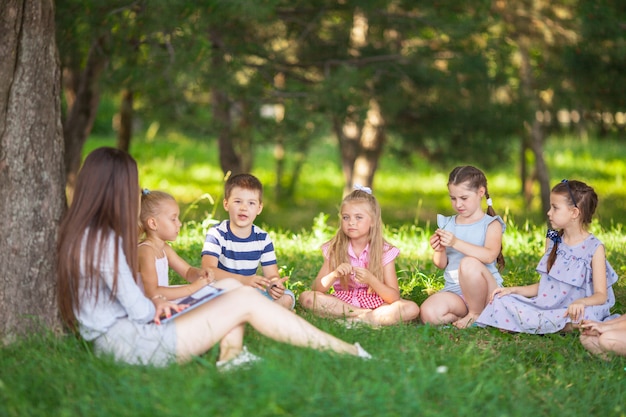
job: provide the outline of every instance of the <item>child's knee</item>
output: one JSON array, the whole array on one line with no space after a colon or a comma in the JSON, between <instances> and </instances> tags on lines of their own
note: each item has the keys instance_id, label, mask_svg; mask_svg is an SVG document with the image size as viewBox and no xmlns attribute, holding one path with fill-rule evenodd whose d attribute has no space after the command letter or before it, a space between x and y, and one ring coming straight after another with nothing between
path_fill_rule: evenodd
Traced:
<instances>
[{"instance_id":1,"label":"child's knee","mask_svg":"<svg viewBox=\"0 0 626 417\"><path fill-rule=\"evenodd\" d=\"M481 268L485 266L481 261L474 257L466 256L461 259L459 266L459 276L465 276L479 273Z\"/></svg>"},{"instance_id":2,"label":"child's knee","mask_svg":"<svg viewBox=\"0 0 626 417\"><path fill-rule=\"evenodd\" d=\"M402 321L411 321L417 319L420 314L420 309L416 302L410 301L406 301L402 307Z\"/></svg>"},{"instance_id":3,"label":"child's knee","mask_svg":"<svg viewBox=\"0 0 626 417\"><path fill-rule=\"evenodd\" d=\"M312 309L314 305L315 293L314 291L304 291L299 295L298 300L299 303L303 308L308 309Z\"/></svg>"},{"instance_id":4,"label":"child's knee","mask_svg":"<svg viewBox=\"0 0 626 417\"><path fill-rule=\"evenodd\" d=\"M285 291L283 295L277 300L281 305L290 310L294 310L296 301L295 295L291 290L287 289L285 289Z\"/></svg>"},{"instance_id":5,"label":"child's knee","mask_svg":"<svg viewBox=\"0 0 626 417\"><path fill-rule=\"evenodd\" d=\"M422 306L421 311L418 307L418 314L422 323L427 324L435 325L439 325L442 320L440 316L436 310L427 306L426 307Z\"/></svg>"}]
</instances>

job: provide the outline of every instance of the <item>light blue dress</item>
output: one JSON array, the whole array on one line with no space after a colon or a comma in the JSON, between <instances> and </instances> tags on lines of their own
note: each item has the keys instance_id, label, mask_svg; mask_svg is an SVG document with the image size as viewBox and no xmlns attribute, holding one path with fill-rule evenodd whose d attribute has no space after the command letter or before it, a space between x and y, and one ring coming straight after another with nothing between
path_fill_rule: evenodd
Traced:
<instances>
[{"instance_id":1,"label":"light blue dress","mask_svg":"<svg viewBox=\"0 0 626 417\"><path fill-rule=\"evenodd\" d=\"M493 302L488 305L476 321L478 325L495 327L515 332L538 334L554 333L561 330L572 320L565 316L568 306L574 301L594 294L593 286L591 262L597 249L602 243L595 236L591 235L577 246L569 246L563 242L558 245L556 261L548 273L547 266L548 257L554 243L550 241L549 249L540 261L536 269L541 276L537 296L529 298L516 294L512 294L494 298ZM610 314L610 309L616 303L612 285L616 283L618 276L607 260L606 265L607 291L607 301L601 305L585 307L584 320L604 321L613 318Z\"/></svg>"},{"instance_id":2,"label":"light blue dress","mask_svg":"<svg viewBox=\"0 0 626 417\"><path fill-rule=\"evenodd\" d=\"M457 239L479 246L484 246L488 227L493 221L499 221L502 225L502 232L504 233L506 226L504 222L500 216L491 216L486 214L477 222L470 224L456 224L456 216L445 216L437 214L437 223L439 228L453 233ZM458 269L461 261L466 255L450 247L446 247L446 252L448 263L444 271L445 286L442 291L452 292L460 296L462 296L458 278ZM502 285L503 279L498 270L495 261L486 266L493 276L499 286Z\"/></svg>"}]
</instances>

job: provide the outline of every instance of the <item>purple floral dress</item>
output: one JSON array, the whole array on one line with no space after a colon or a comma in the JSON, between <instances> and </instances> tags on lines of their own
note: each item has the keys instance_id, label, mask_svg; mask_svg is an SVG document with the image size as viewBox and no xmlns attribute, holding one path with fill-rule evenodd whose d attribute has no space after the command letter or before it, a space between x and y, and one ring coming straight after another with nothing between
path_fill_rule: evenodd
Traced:
<instances>
[{"instance_id":1,"label":"purple floral dress","mask_svg":"<svg viewBox=\"0 0 626 417\"><path fill-rule=\"evenodd\" d=\"M563 242L558 245L556 261L548 274L547 269L547 262L553 243L551 241L547 252L543 256L536 270L541 275L537 297L528 298L517 294L512 294L494 298L493 302L487 306L477 320L478 325L495 327L511 331L536 334L554 333L562 330L571 319L564 316L569 305L574 301L593 294L593 288L591 260L598 247L603 244L592 234L587 239L572 248ZM604 321L611 318L610 308L616 303L612 285L616 283L618 276L607 260L606 265L607 287L607 300L604 304L585 307L584 320Z\"/></svg>"}]
</instances>

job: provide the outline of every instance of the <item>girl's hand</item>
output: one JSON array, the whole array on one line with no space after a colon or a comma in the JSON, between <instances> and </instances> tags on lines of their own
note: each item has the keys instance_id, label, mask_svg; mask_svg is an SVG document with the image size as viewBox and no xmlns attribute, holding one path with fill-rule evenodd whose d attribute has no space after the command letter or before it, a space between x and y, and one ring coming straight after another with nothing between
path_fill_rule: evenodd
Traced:
<instances>
[{"instance_id":1,"label":"girl's hand","mask_svg":"<svg viewBox=\"0 0 626 417\"><path fill-rule=\"evenodd\" d=\"M342 263L335 269L335 273L339 276L345 276L350 275L354 273L352 265L348 263Z\"/></svg>"},{"instance_id":2,"label":"girl's hand","mask_svg":"<svg viewBox=\"0 0 626 417\"><path fill-rule=\"evenodd\" d=\"M215 281L211 279L206 277L202 277L200 278L199 278L191 284L190 285L189 287L192 294L198 291L208 285Z\"/></svg>"},{"instance_id":3,"label":"girl's hand","mask_svg":"<svg viewBox=\"0 0 626 417\"><path fill-rule=\"evenodd\" d=\"M492 293L490 297L489 303L492 303L495 297L501 298L503 296L508 295L516 293L515 292L513 287L497 287Z\"/></svg>"},{"instance_id":4,"label":"girl's hand","mask_svg":"<svg viewBox=\"0 0 626 417\"><path fill-rule=\"evenodd\" d=\"M267 290L274 300L281 298L284 294L285 289L284 284L290 277L284 277L282 278L275 278L271 280L271 283Z\"/></svg>"},{"instance_id":5,"label":"girl's hand","mask_svg":"<svg viewBox=\"0 0 626 417\"><path fill-rule=\"evenodd\" d=\"M571 320L573 325L579 325L584 316L585 304L580 301L576 301L569 305L566 312L564 316L565 317L569 316Z\"/></svg>"},{"instance_id":6,"label":"girl's hand","mask_svg":"<svg viewBox=\"0 0 626 417\"><path fill-rule=\"evenodd\" d=\"M161 324L161 319L166 317L170 317L173 312L178 312L183 310L189 306L185 304L180 305L169 301L167 299L165 296L158 294L151 299L155 306L155 315L153 320L157 324Z\"/></svg>"},{"instance_id":7,"label":"girl's hand","mask_svg":"<svg viewBox=\"0 0 626 417\"><path fill-rule=\"evenodd\" d=\"M456 237L453 233L441 229L437 229L435 233L439 237L439 241L442 246L445 247L452 247L456 242Z\"/></svg>"},{"instance_id":8,"label":"girl's hand","mask_svg":"<svg viewBox=\"0 0 626 417\"><path fill-rule=\"evenodd\" d=\"M440 236L436 233L430 237L429 242L432 249L436 252L440 252L445 250L445 247L441 244L441 240Z\"/></svg>"},{"instance_id":9,"label":"girl's hand","mask_svg":"<svg viewBox=\"0 0 626 417\"><path fill-rule=\"evenodd\" d=\"M354 267L353 269L354 273L354 278L358 281L364 284L368 284L369 285L373 278L374 279L375 279L374 275L368 270L365 268L358 267Z\"/></svg>"}]
</instances>

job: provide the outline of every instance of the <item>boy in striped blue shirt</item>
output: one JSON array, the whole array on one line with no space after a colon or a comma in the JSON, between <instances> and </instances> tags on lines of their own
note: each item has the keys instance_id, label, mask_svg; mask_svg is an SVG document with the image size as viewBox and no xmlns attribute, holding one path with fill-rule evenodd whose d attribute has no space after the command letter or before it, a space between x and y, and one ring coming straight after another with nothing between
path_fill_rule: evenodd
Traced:
<instances>
[{"instance_id":1,"label":"boy in striped blue shirt","mask_svg":"<svg viewBox=\"0 0 626 417\"><path fill-rule=\"evenodd\" d=\"M289 309L293 309L295 302L295 294L283 286L288 277L280 278L273 243L267 232L254 225L254 221L263 209L262 196L263 190L261 182L252 174L238 174L228 178L225 187L223 206L229 214L229 220L225 220L209 229L202 250L202 268L210 268L215 272L215 279L230 277L238 279L241 283L258 289L262 294ZM260 263L263 275L256 274Z\"/></svg>"}]
</instances>

